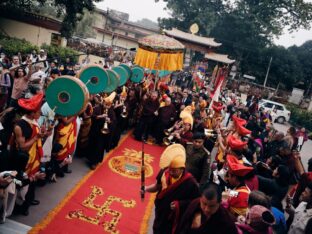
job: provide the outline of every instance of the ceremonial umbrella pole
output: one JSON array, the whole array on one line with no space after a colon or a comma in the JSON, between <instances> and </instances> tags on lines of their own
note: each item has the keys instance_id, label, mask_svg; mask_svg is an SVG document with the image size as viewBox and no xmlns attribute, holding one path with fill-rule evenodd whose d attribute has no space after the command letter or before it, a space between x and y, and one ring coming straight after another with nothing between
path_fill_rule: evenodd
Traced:
<instances>
[{"instance_id":1,"label":"ceremonial umbrella pole","mask_svg":"<svg viewBox=\"0 0 312 234\"><path fill-rule=\"evenodd\" d=\"M184 45L178 41L165 35L154 34L142 38L138 40L139 46L135 58L134 63L139 66L153 70L164 70L171 71L182 70L183 66L183 57ZM144 154L144 139L142 139L142 148L141 171L141 199L144 200L145 180ZM155 80L154 91L157 85L158 72L157 71Z\"/></svg>"},{"instance_id":2,"label":"ceremonial umbrella pole","mask_svg":"<svg viewBox=\"0 0 312 234\"><path fill-rule=\"evenodd\" d=\"M142 67L147 68L153 70L164 70L171 71L182 70L183 66L183 57L184 45L178 41L173 38L163 35L158 34L154 34L142 38L138 40L139 46L135 58L134 63ZM156 89L158 77L158 72L156 74L155 87Z\"/></svg>"},{"instance_id":3,"label":"ceremonial umbrella pole","mask_svg":"<svg viewBox=\"0 0 312 234\"><path fill-rule=\"evenodd\" d=\"M145 171L144 154L144 142L145 144L144 135L142 138L142 149L141 166L141 200L143 201L145 197Z\"/></svg>"}]
</instances>

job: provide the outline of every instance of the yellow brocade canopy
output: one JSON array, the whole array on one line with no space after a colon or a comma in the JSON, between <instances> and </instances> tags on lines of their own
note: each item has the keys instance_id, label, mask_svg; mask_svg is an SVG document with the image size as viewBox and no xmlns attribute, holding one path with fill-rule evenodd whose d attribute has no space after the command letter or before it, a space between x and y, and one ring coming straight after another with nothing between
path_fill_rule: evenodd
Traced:
<instances>
[{"instance_id":1,"label":"yellow brocade canopy","mask_svg":"<svg viewBox=\"0 0 312 234\"><path fill-rule=\"evenodd\" d=\"M169 71L182 70L183 64L183 54L182 52L170 53L161 53L149 51L141 48L138 48L135 59L135 64L139 65L139 66L151 69L160 70L167 70Z\"/></svg>"}]
</instances>

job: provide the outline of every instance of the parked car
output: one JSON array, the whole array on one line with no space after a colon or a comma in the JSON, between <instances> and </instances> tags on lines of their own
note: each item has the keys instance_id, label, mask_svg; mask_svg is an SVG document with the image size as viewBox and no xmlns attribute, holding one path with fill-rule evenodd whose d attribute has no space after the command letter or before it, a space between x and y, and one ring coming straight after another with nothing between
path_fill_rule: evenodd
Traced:
<instances>
[{"instance_id":1,"label":"parked car","mask_svg":"<svg viewBox=\"0 0 312 234\"><path fill-rule=\"evenodd\" d=\"M274 117L274 120L272 120L282 124L289 121L291 113L285 106L286 105L276 102L269 100L263 99L259 101L259 108L262 108L266 110L266 111L270 110L272 114L272 117Z\"/></svg>"}]
</instances>

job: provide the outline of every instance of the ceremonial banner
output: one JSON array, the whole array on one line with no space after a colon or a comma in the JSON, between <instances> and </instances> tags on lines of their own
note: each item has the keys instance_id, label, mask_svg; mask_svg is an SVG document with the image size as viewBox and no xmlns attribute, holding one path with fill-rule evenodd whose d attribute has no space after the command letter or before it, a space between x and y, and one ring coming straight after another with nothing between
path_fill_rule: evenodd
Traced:
<instances>
[{"instance_id":1,"label":"ceremonial banner","mask_svg":"<svg viewBox=\"0 0 312 234\"><path fill-rule=\"evenodd\" d=\"M104 161L96 170L91 172L85 176L54 210L53 210L39 223L28 233L88 233L92 234L97 233L125 234L130 233L147 233L148 221L153 208L153 204L154 196L150 194L145 194L145 200L141 202L140 193L141 158L142 143L133 139L129 132L121 141L118 147L105 156ZM155 178L159 169L159 158L164 148L157 146L145 144L144 148L145 154L145 176L147 185L155 182Z\"/></svg>"}]
</instances>

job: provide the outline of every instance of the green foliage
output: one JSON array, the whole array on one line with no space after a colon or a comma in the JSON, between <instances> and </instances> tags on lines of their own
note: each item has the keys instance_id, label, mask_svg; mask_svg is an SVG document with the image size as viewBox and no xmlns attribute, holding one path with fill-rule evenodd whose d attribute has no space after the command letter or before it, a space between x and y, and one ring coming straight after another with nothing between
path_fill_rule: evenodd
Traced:
<instances>
[{"instance_id":1,"label":"green foliage","mask_svg":"<svg viewBox=\"0 0 312 234\"><path fill-rule=\"evenodd\" d=\"M21 40L21 39L7 37L0 34L0 46L1 44L6 54L10 57L17 54L19 52L22 54L26 54L30 53L34 50L38 50L38 47L33 45L29 42L25 40Z\"/></svg>"},{"instance_id":2,"label":"green foliage","mask_svg":"<svg viewBox=\"0 0 312 234\"><path fill-rule=\"evenodd\" d=\"M67 47L51 46L45 44L40 47L46 51L47 51L48 57L49 58L54 58L58 60L58 62L63 61L68 57L71 58L71 61L76 62L77 62L79 52Z\"/></svg>"},{"instance_id":3,"label":"green foliage","mask_svg":"<svg viewBox=\"0 0 312 234\"><path fill-rule=\"evenodd\" d=\"M303 87L308 88L307 93L309 93L312 89L312 44L312 40L309 41L305 42L304 44L299 47L295 46L288 48L289 51L297 56L298 61L300 64L301 79L299 80L304 83Z\"/></svg>"},{"instance_id":4,"label":"green foliage","mask_svg":"<svg viewBox=\"0 0 312 234\"><path fill-rule=\"evenodd\" d=\"M75 29L74 35L84 38L93 38L95 35L95 33L92 26L94 21L94 19L90 11L85 10L83 16L83 17L78 23Z\"/></svg>"},{"instance_id":5,"label":"green foliage","mask_svg":"<svg viewBox=\"0 0 312 234\"><path fill-rule=\"evenodd\" d=\"M312 83L312 79L310 74L312 74L312 42L301 48L294 48L287 50L282 47L273 46L273 37L281 35L284 29L291 31L301 28L310 29L312 21L312 3L301 0L238 0L234 1L226 0L164 0L167 4L166 8L171 12L171 18L167 19L159 19L160 26L164 28L170 28L174 27L187 32L192 23L197 23L200 29L198 35L214 38L223 44L216 52L228 54L237 61L240 74L249 74L257 77L257 82L263 84L270 58L273 57L267 85L275 88L280 81L289 90L294 86L303 81L307 87Z\"/></svg>"},{"instance_id":6,"label":"green foliage","mask_svg":"<svg viewBox=\"0 0 312 234\"><path fill-rule=\"evenodd\" d=\"M251 71L257 71L256 76L258 78L258 82L262 84L264 83L264 79L266 74L266 70L269 63L270 57L273 57L272 61L268 80L267 84L272 87L277 87L278 83L282 83L287 90L291 90L302 78L301 65L296 54L291 52L285 48L281 46L273 46L264 49L259 52L259 56L254 59L250 61L245 61L241 64L245 67L252 67Z\"/></svg>"},{"instance_id":7,"label":"green foliage","mask_svg":"<svg viewBox=\"0 0 312 234\"><path fill-rule=\"evenodd\" d=\"M169 28L176 27L184 31L189 31L189 27L194 23L197 23L199 26L199 34L207 35L216 24L225 11L226 6L224 5L222 0L171 0L167 0L167 7L171 12L172 17L167 19L165 18L159 19L159 23L161 27L165 28Z\"/></svg>"},{"instance_id":8,"label":"green foliage","mask_svg":"<svg viewBox=\"0 0 312 234\"><path fill-rule=\"evenodd\" d=\"M306 110L298 108L297 106L292 104L288 104L287 107L291 112L290 121L291 123L301 127L304 127L310 131L312 131L312 112L310 112Z\"/></svg>"},{"instance_id":9,"label":"green foliage","mask_svg":"<svg viewBox=\"0 0 312 234\"><path fill-rule=\"evenodd\" d=\"M25 40L14 38L7 37L0 34L0 44L3 48L6 54L10 57L14 56L12 55L17 55L19 51L22 55L30 54L33 50L37 50L38 52L39 48L38 47L33 45L29 42ZM45 50L48 54L48 58L54 58L58 60L59 61L63 61L68 57L70 57L72 61L76 62L78 60L78 56L79 52L67 47L49 46L45 44L40 48Z\"/></svg>"}]
</instances>

